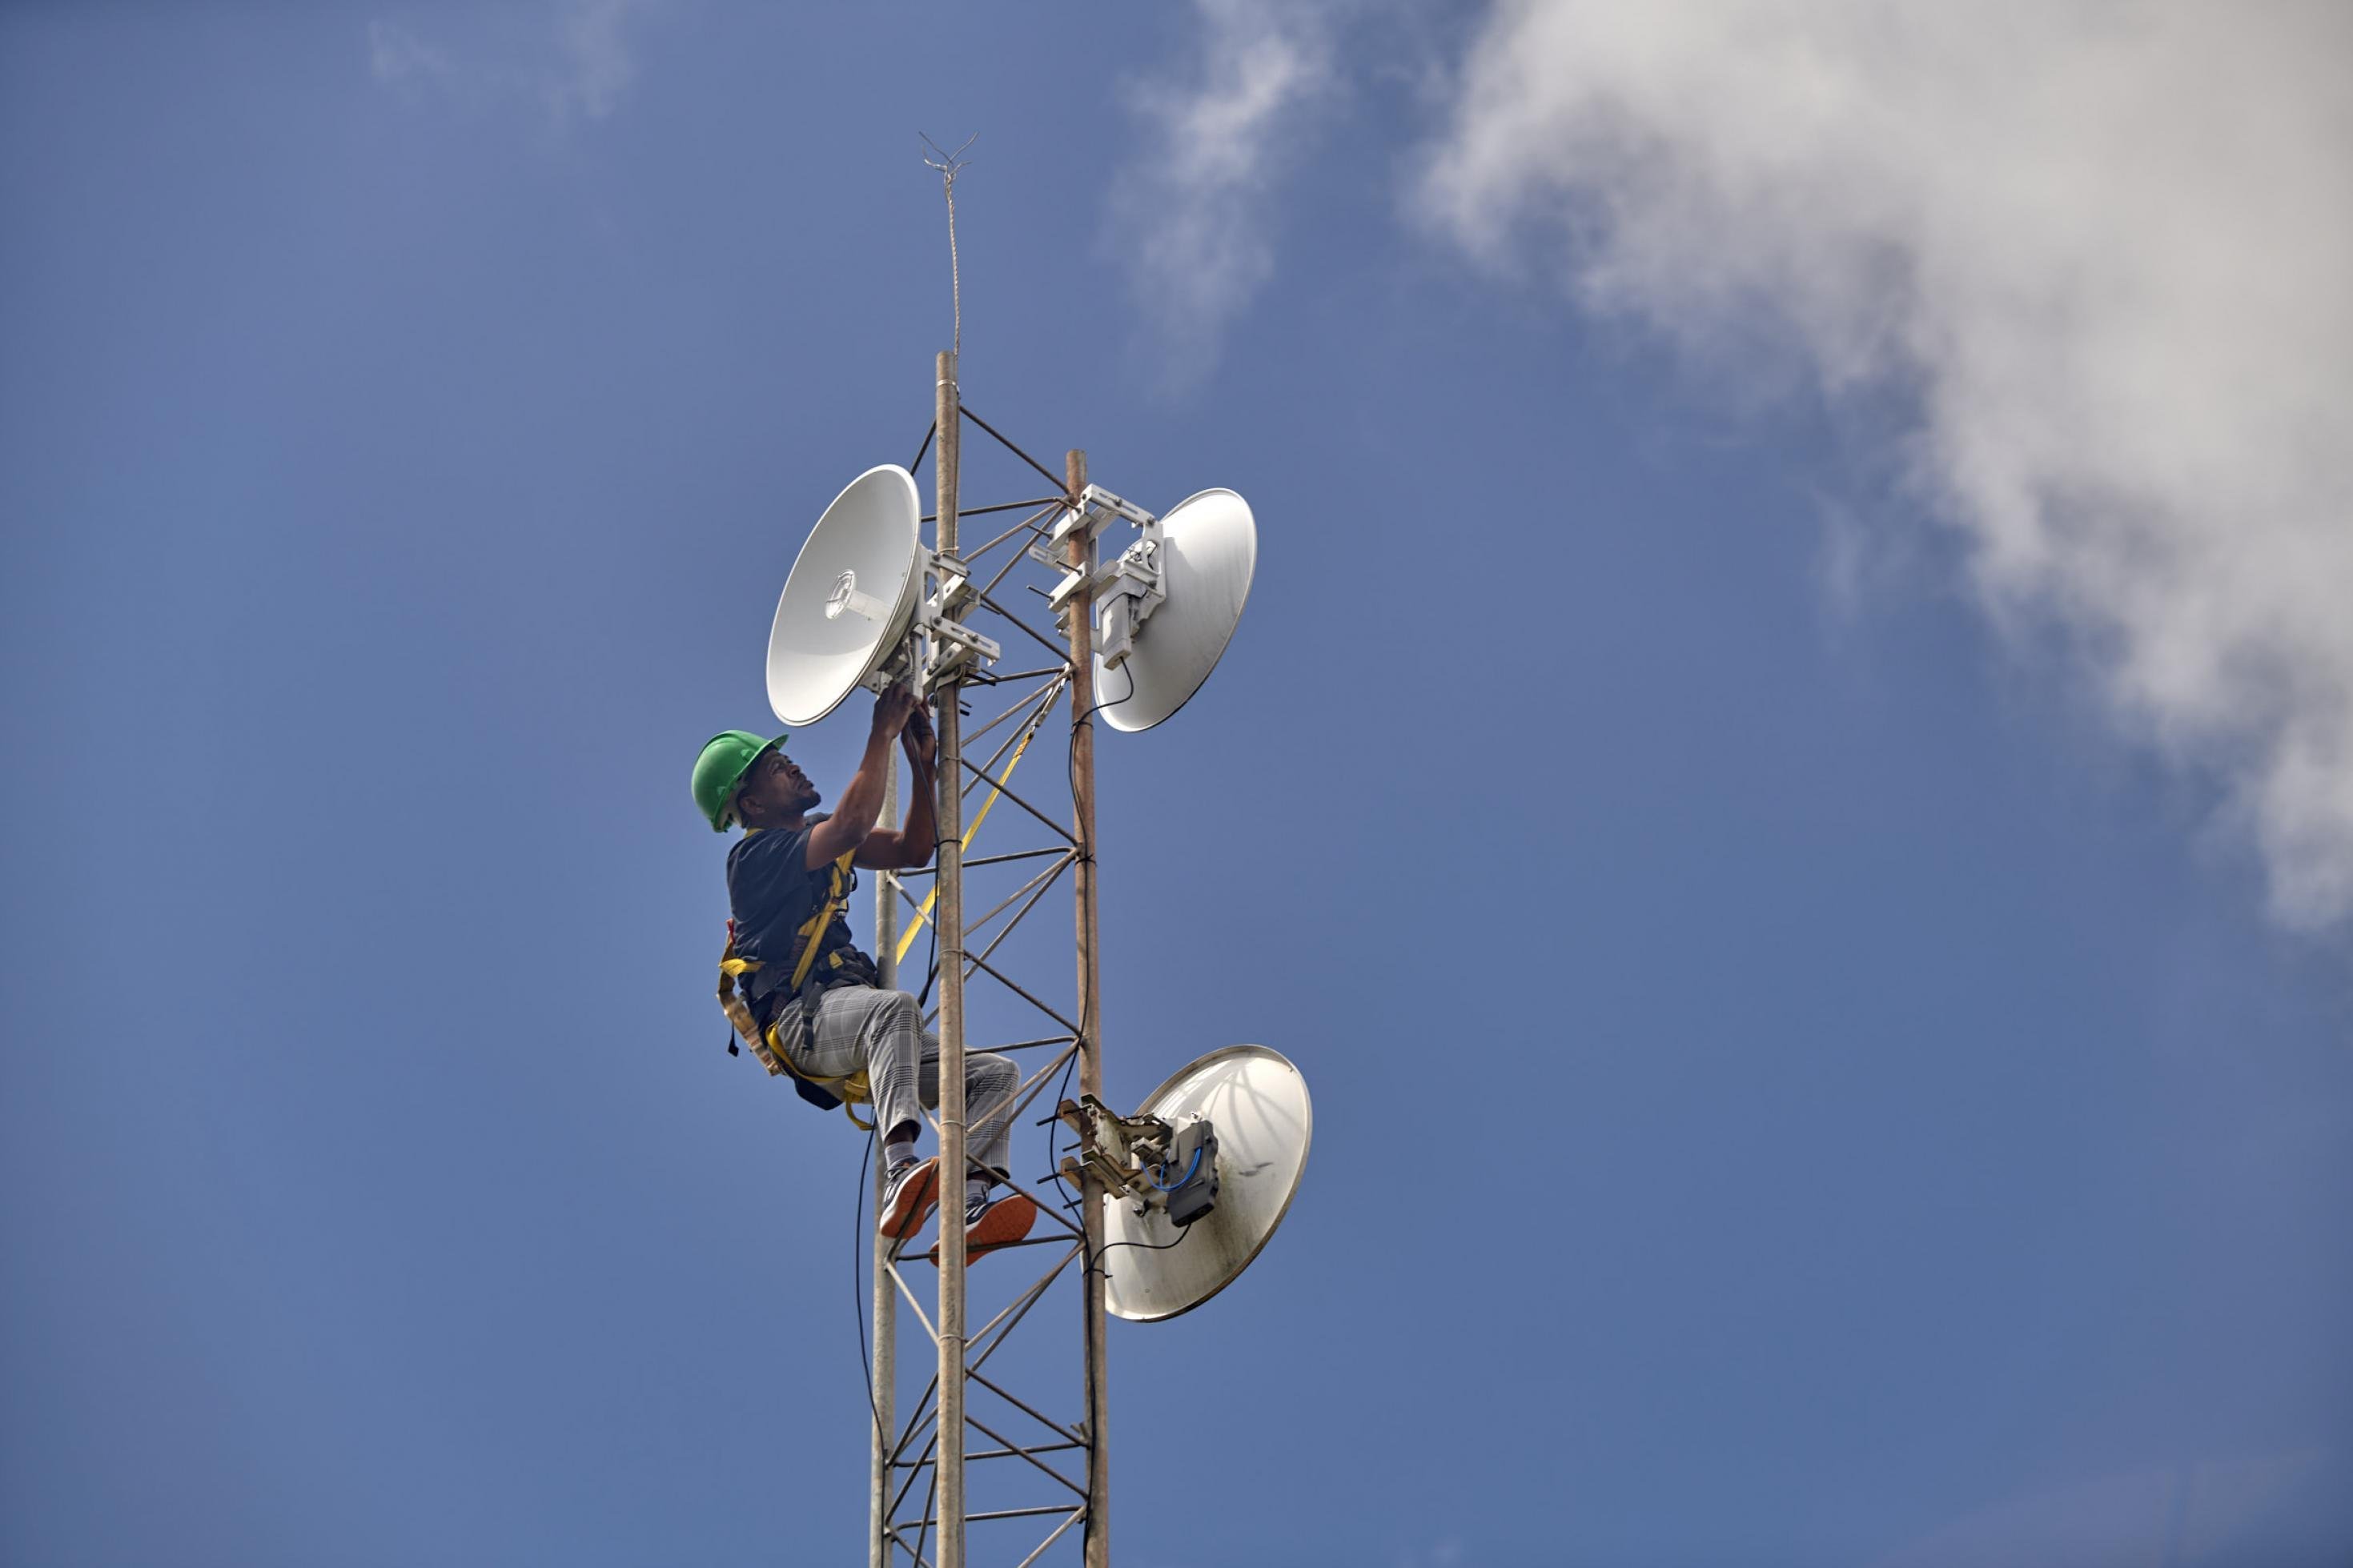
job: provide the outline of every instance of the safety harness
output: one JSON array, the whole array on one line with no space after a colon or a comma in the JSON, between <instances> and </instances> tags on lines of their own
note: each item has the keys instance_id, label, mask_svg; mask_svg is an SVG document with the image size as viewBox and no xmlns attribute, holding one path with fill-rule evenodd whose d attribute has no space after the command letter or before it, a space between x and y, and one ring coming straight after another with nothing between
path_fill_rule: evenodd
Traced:
<instances>
[{"instance_id":1,"label":"safety harness","mask_svg":"<svg viewBox=\"0 0 2353 1568\"><path fill-rule=\"evenodd\" d=\"M717 996L734 1030L726 1046L730 1055L739 1054L738 1038L750 1048L771 1076L789 1075L799 1096L828 1110L839 1104L855 1125L869 1129L850 1107L871 1103L871 1085L865 1068L841 1078L818 1078L796 1067L776 1024L762 1031L748 994L738 994L736 981L762 969L761 962L736 956L732 919L720 965ZM824 990L841 984L879 985L881 976L872 960L846 942L827 952L822 968L815 963L826 933L855 880L851 868L855 848L833 860L828 898L817 913L797 929L791 982L762 994L761 1003L779 994L778 1011L797 995L803 1002L796 1016L796 1045L806 1050L811 1037L818 1001ZM1002 778L996 781L961 840L967 850L1031 742L1041 730L1050 704L1041 704L1027 722ZM931 915L938 890L934 886L899 940L895 960L903 964L921 929Z\"/></svg>"},{"instance_id":2,"label":"safety harness","mask_svg":"<svg viewBox=\"0 0 2353 1568\"><path fill-rule=\"evenodd\" d=\"M747 995L738 992L737 981L745 980L744 993L752 989L747 976L763 969L762 961L736 956L733 921L728 921L728 940L719 965L717 998L733 1030L726 1047L730 1055L739 1054L739 1037L771 1076L789 1075L801 1097L828 1110L839 1104L855 1126L870 1131L873 1123L860 1120L853 1107L871 1103L871 1089L865 1068L839 1077L813 1076L796 1066L780 1029L784 1005L797 997L802 1004L797 1015L797 1045L806 1049L811 1037L818 1001L825 990L839 984L875 984L880 978L871 960L846 943L831 949L821 967L817 963L825 936L856 879L851 868L855 847L832 861L828 898L810 919L796 929L791 980L769 994L778 997L778 1022L761 1029Z\"/></svg>"}]
</instances>

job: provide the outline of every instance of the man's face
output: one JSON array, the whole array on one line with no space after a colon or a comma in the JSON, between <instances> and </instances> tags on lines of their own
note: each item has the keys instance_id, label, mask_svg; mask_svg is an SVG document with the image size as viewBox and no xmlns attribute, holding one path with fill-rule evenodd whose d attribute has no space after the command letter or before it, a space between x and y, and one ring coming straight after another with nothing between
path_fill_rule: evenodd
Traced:
<instances>
[{"instance_id":1,"label":"man's face","mask_svg":"<svg viewBox=\"0 0 2353 1568\"><path fill-rule=\"evenodd\" d=\"M738 791L739 810L750 806L771 817L789 817L804 814L818 803L821 795L798 767L779 750L772 749L763 753L746 773Z\"/></svg>"}]
</instances>

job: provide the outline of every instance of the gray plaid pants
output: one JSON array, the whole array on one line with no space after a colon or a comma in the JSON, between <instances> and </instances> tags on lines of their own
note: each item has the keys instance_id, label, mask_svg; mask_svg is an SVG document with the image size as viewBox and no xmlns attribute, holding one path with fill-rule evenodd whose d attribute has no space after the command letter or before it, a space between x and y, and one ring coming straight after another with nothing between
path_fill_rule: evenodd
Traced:
<instances>
[{"instance_id":1,"label":"gray plaid pants","mask_svg":"<svg viewBox=\"0 0 2353 1568\"><path fill-rule=\"evenodd\" d=\"M915 997L902 991L842 984L821 994L808 1050L792 1055L793 1065L814 1077L835 1078L867 1069L879 1129L886 1135L902 1123L923 1124L922 1110L938 1106L938 1040L922 1028L922 1012ZM1010 1173L1007 1163L1010 1112L1020 1073L1011 1059L992 1054L966 1053L965 1075L968 1151L972 1159L999 1173ZM778 1017L780 1037L791 1039L798 1035L797 1013L803 1005L798 998L787 1003Z\"/></svg>"}]
</instances>

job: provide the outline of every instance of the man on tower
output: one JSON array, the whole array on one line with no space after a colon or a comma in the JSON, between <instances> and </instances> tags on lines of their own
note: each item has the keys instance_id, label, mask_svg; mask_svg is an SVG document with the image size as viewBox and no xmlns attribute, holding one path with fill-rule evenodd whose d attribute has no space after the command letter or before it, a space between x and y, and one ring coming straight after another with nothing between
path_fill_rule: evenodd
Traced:
<instances>
[{"instance_id":1,"label":"man on tower","mask_svg":"<svg viewBox=\"0 0 2353 1568\"><path fill-rule=\"evenodd\" d=\"M691 776L695 802L715 831L745 829L726 859L732 940L722 967L721 999L743 1039L773 1074L789 1074L802 1097L822 1106L871 1101L885 1150L881 1231L892 1243L914 1235L939 1199L938 1160L915 1157L923 1110L938 1104L938 1040L922 1029L922 1006L905 991L879 989L875 963L853 945L845 909L853 867L909 870L930 864L936 844L934 792L937 742L924 705L902 685L878 697L863 756L832 814L812 813L822 795L774 742L744 731L725 731L704 745ZM1037 1215L1034 1203L1020 1194L992 1199L994 1184L1006 1177L1008 1127L1019 1072L1004 1056L967 1053L964 1076L973 1169L965 1175L965 1211L969 1258L1026 1237ZM900 830L877 830L894 739L902 743L914 774L907 825Z\"/></svg>"}]
</instances>

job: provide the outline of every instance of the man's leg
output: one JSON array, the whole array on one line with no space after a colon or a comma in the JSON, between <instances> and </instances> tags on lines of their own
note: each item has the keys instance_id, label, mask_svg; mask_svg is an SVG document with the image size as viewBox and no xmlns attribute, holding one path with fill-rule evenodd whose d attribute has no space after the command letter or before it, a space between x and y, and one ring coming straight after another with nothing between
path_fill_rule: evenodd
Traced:
<instances>
[{"instance_id":1,"label":"man's leg","mask_svg":"<svg viewBox=\"0 0 2353 1568\"><path fill-rule=\"evenodd\" d=\"M1013 1099L1019 1081L1018 1068L1008 1058L987 1053L967 1053L965 1072L968 1158L994 1174L987 1177L970 1172L971 1179L980 1184L1008 1174L1009 1121ZM923 1038L919 1090L923 1107L935 1109L939 1101L939 1045L936 1036L925 1034Z\"/></svg>"},{"instance_id":2,"label":"man's leg","mask_svg":"<svg viewBox=\"0 0 2353 1568\"><path fill-rule=\"evenodd\" d=\"M815 1076L840 1077L864 1068L883 1145L885 1182L880 1221L883 1233L897 1241L919 1229L938 1194L936 1162L918 1162L913 1143L922 1124L919 1056L923 1043L919 1004L906 992L843 985L821 994L808 1052L795 1062Z\"/></svg>"},{"instance_id":3,"label":"man's leg","mask_svg":"<svg viewBox=\"0 0 2353 1568\"><path fill-rule=\"evenodd\" d=\"M807 1061L796 1061L817 1076L838 1076L866 1068L879 1126L888 1144L902 1135L911 1140L921 1126L921 1110L938 1107L938 1039L922 1030L920 1004L907 992L841 986L823 994ZM987 1053L970 1053L965 1061L969 1157L995 1172L1006 1173L1012 1100L1019 1080L1018 1068L1007 1058Z\"/></svg>"},{"instance_id":4,"label":"man's leg","mask_svg":"<svg viewBox=\"0 0 2353 1568\"><path fill-rule=\"evenodd\" d=\"M903 1138L911 1140L921 1128L923 1105L918 1063L925 1043L917 1000L904 992L851 985L836 987L822 994L808 1053L794 1061L815 1076L838 1077L866 1069L878 1126L887 1145Z\"/></svg>"},{"instance_id":5,"label":"man's leg","mask_svg":"<svg viewBox=\"0 0 2353 1568\"><path fill-rule=\"evenodd\" d=\"M1009 1175L1009 1122L1020 1075L1011 1059L988 1053L968 1053L965 1064L968 1157L978 1168L966 1173L965 1198L968 1257L976 1258L996 1247L1026 1237L1037 1215L1034 1202L1018 1194L992 1201L988 1193L997 1180ZM937 1038L924 1036L921 1086L924 1105L936 1106L939 1078Z\"/></svg>"},{"instance_id":6,"label":"man's leg","mask_svg":"<svg viewBox=\"0 0 2353 1568\"><path fill-rule=\"evenodd\" d=\"M965 1067L966 1103L976 1161L1000 1175L1009 1175L1009 1122L1020 1075L1016 1064L1005 1057L985 1053L967 1056Z\"/></svg>"}]
</instances>

